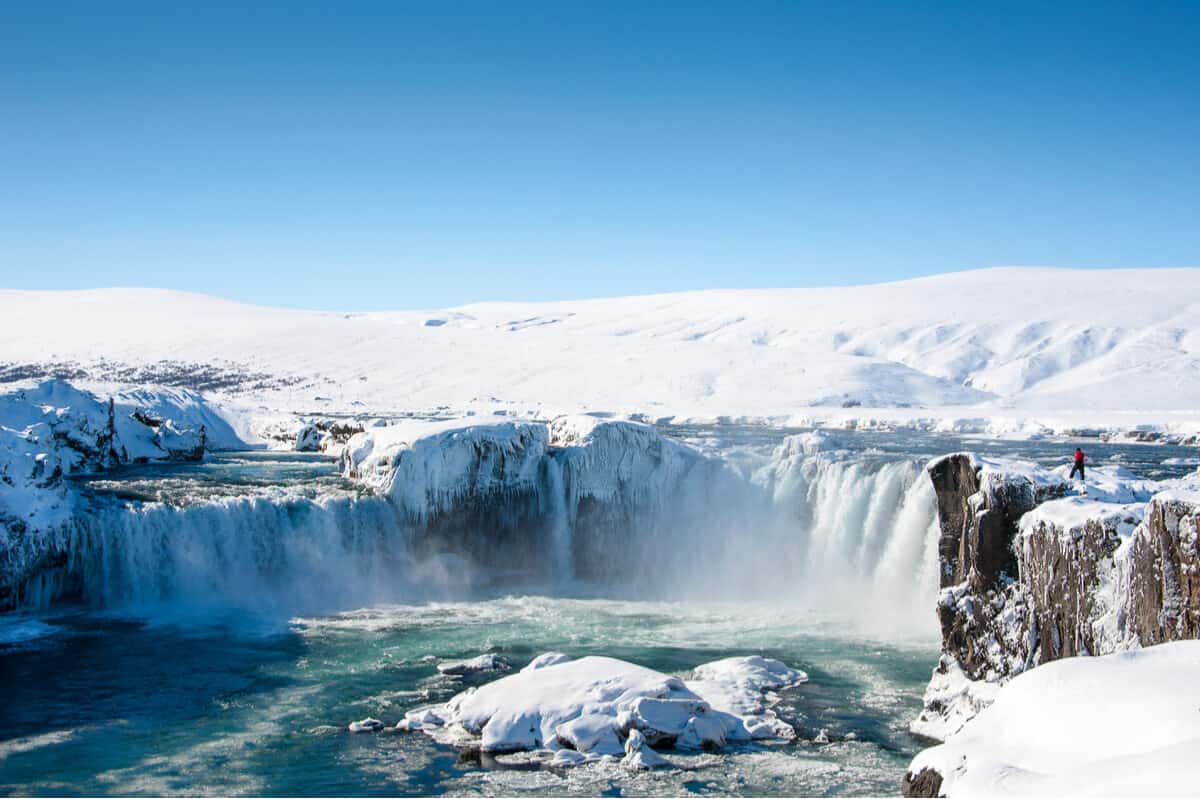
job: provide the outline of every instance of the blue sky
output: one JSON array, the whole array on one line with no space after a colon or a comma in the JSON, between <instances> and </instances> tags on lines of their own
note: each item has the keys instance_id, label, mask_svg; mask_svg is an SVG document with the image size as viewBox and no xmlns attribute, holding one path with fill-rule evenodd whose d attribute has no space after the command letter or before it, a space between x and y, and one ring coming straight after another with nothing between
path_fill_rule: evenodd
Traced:
<instances>
[{"instance_id":1,"label":"blue sky","mask_svg":"<svg viewBox=\"0 0 1200 799\"><path fill-rule=\"evenodd\" d=\"M148 285L199 291L265 304L344 309L430 307L493 299L560 299L700 288L844 285L1010 263L1083 267L1200 266L1200 3L595 2L63 3L50 1L0 4L0 286L26 288Z\"/></svg>"}]
</instances>

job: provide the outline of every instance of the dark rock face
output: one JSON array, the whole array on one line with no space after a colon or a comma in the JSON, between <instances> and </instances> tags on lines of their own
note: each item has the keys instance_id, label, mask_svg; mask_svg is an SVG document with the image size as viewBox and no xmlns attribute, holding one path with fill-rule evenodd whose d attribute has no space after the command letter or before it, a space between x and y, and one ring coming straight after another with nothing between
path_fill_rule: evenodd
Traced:
<instances>
[{"instance_id":1,"label":"dark rock face","mask_svg":"<svg viewBox=\"0 0 1200 799\"><path fill-rule=\"evenodd\" d=\"M1035 623L1027 597L1019 585L1017 560L1012 546L1021 516L1046 499L1064 495L1067 485L1039 486L1023 478L999 481L984 477L970 454L958 453L935 461L927 469L936 491L941 536L939 542L942 593L937 610L943 641L943 653L956 661L969 679L1003 680L1031 665L1032 655L1028 642Z\"/></svg>"},{"instance_id":2,"label":"dark rock face","mask_svg":"<svg viewBox=\"0 0 1200 799\"><path fill-rule=\"evenodd\" d=\"M963 582L966 578L963 548L969 524L974 515L967 500L979 490L978 476L970 454L957 454L945 457L930 465L928 471L935 489L941 533L939 539L940 585L943 588Z\"/></svg>"},{"instance_id":3,"label":"dark rock face","mask_svg":"<svg viewBox=\"0 0 1200 799\"><path fill-rule=\"evenodd\" d=\"M1020 555L1021 586L1030 597L1037 651L1033 653L1036 662L1046 662L1064 657L1098 653L1093 627L1099 611L1096 590L1102 577L1100 571L1114 569L1111 559L1122 542L1116 528L1119 518L1089 519L1080 535L1065 535L1041 521L1024 537ZM1124 520L1132 526L1138 519Z\"/></svg>"},{"instance_id":4,"label":"dark rock face","mask_svg":"<svg viewBox=\"0 0 1200 799\"><path fill-rule=\"evenodd\" d=\"M910 797L939 797L943 779L942 775L932 768L926 768L915 774L906 773L903 778L901 787L903 796Z\"/></svg>"},{"instance_id":5,"label":"dark rock face","mask_svg":"<svg viewBox=\"0 0 1200 799\"><path fill-rule=\"evenodd\" d=\"M1143 646L1200 637L1200 503L1160 496L1151 501L1142 527L1134 539L1130 559L1128 624Z\"/></svg>"}]
</instances>

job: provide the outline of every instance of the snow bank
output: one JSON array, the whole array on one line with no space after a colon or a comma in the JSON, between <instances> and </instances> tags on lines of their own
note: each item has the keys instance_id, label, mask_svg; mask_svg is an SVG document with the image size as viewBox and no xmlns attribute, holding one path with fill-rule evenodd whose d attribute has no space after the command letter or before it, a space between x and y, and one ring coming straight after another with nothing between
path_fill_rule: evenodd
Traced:
<instances>
[{"instance_id":1,"label":"snow bank","mask_svg":"<svg viewBox=\"0 0 1200 799\"><path fill-rule=\"evenodd\" d=\"M1019 545L1025 544L1034 535L1050 535L1077 538L1083 535L1089 522L1113 528L1122 539L1128 538L1142 518L1146 501L1123 503L1117 501L1093 499L1090 489L1087 497L1073 496L1045 502L1020 518L1019 526L1021 531ZM1130 496L1122 491L1119 496Z\"/></svg>"},{"instance_id":2,"label":"snow bank","mask_svg":"<svg viewBox=\"0 0 1200 799\"><path fill-rule=\"evenodd\" d=\"M1194 795L1200 775L1200 765L1194 755L1200 748L1200 642L1185 641L1093 658L1072 658L1050 663L1022 674L999 689L992 704L945 743L921 752L908 768L910 783L928 769L925 779L941 778L936 792L948 796L1035 795Z\"/></svg>"},{"instance_id":3,"label":"snow bank","mask_svg":"<svg viewBox=\"0 0 1200 799\"><path fill-rule=\"evenodd\" d=\"M762 657L732 658L698 667L692 682L612 658L594 656L564 661L559 653L549 653L535 660L536 666L457 695L444 705L410 711L396 728L424 732L440 741L493 753L572 750L584 758L556 757L555 763L580 762L605 755L624 756L627 764L635 768L655 768L666 764L649 747L694 750L725 747L729 743L794 738L794 731L768 709L774 698L769 692L805 682L807 675Z\"/></svg>"}]
</instances>

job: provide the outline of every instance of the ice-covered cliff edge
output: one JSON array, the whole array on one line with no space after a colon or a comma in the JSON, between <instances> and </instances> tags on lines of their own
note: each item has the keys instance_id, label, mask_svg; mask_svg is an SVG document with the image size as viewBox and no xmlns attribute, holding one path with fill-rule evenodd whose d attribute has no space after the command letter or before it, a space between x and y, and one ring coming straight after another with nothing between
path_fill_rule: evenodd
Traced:
<instances>
[{"instance_id":1,"label":"ice-covered cliff edge","mask_svg":"<svg viewBox=\"0 0 1200 799\"><path fill-rule=\"evenodd\" d=\"M942 654L925 697L925 707L912 731L932 738L956 740L958 732L995 699L999 686L1037 665L1078 655L1101 655L1165 642L1196 638L1200 627L1200 556L1196 532L1200 522L1200 475L1162 483L1139 480L1121 469L1091 470L1086 497L1077 495L1061 469L1051 471L1026 463L990 461L964 453L935 460L928 469L938 495L942 589L937 608L943 639ZM922 796L932 782L911 769L904 789Z\"/></svg>"},{"instance_id":2,"label":"ice-covered cliff edge","mask_svg":"<svg viewBox=\"0 0 1200 799\"><path fill-rule=\"evenodd\" d=\"M727 466L642 424L573 416L546 422L471 419L437 423L413 422L370 429L353 437L342 451L343 473L374 486L417 531L413 546L419 551L448 547L481 563L518 563L562 580L576 577L637 578L648 558L676 549L686 531L710 528L712 518L722 516L721 491L747 491L748 483Z\"/></svg>"},{"instance_id":3,"label":"ice-covered cliff edge","mask_svg":"<svg viewBox=\"0 0 1200 799\"><path fill-rule=\"evenodd\" d=\"M26 592L38 592L37 579L65 562L64 537L72 523L73 495L65 481L69 476L126 464L174 460L199 460L208 448L243 446L225 419L198 396L188 391L166 389L119 392L105 399L60 381L47 381L40 384L12 387L0 396L0 564L0 611L22 603Z\"/></svg>"}]
</instances>

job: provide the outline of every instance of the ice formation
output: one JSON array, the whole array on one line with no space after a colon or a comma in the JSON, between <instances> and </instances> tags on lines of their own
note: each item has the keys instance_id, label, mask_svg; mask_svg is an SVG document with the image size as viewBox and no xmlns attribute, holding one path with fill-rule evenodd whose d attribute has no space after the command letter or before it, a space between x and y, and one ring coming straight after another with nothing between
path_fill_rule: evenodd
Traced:
<instances>
[{"instance_id":1,"label":"ice formation","mask_svg":"<svg viewBox=\"0 0 1200 799\"><path fill-rule=\"evenodd\" d=\"M202 459L207 449L245 446L224 417L195 393L176 390L143 390L119 392L105 400L60 381L47 381L36 385L18 386L0 394L0 609L17 605L36 605L55 590L56 570L74 549L65 543L73 533L77 519L76 497L65 479L73 475L132 463Z\"/></svg>"}]
</instances>

